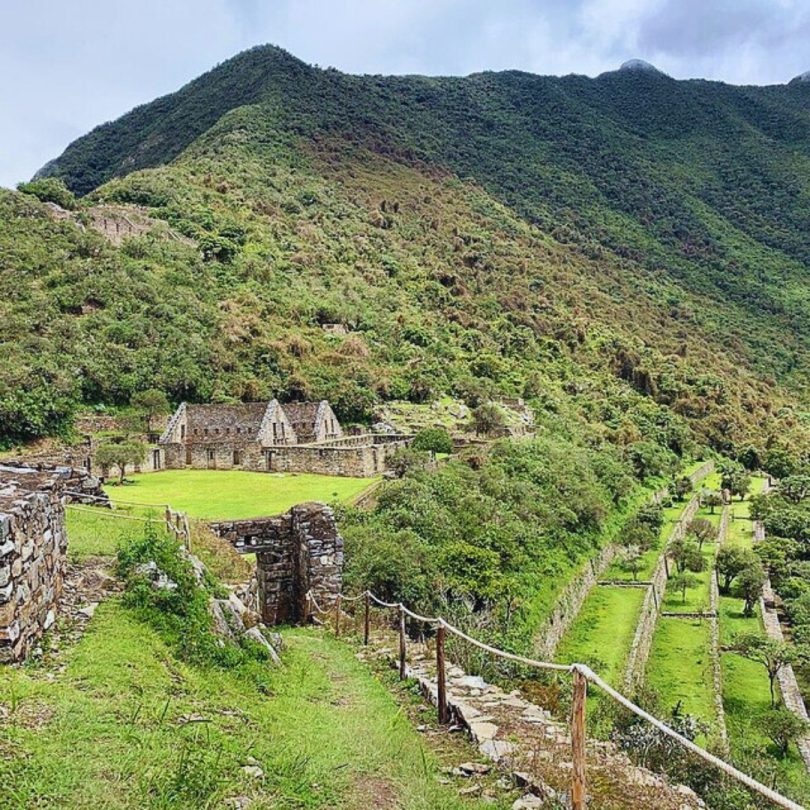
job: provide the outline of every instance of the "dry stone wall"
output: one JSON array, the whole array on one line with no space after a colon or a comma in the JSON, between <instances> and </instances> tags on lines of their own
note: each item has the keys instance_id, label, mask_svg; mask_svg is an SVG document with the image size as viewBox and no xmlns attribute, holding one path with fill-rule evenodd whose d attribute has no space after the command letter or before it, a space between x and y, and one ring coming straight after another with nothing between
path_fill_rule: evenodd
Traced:
<instances>
[{"instance_id":1,"label":"dry stone wall","mask_svg":"<svg viewBox=\"0 0 810 810\"><path fill-rule=\"evenodd\" d=\"M31 468L0 466L0 663L22 661L45 632L54 622L65 571L67 542L61 493L67 476L58 472L43 472Z\"/></svg>"},{"instance_id":2,"label":"dry stone wall","mask_svg":"<svg viewBox=\"0 0 810 810\"><path fill-rule=\"evenodd\" d=\"M342 572L344 560L343 541L337 529L333 512L326 504L312 502L298 505L282 516L213 523L209 526L215 533L227 540L241 553L256 553L258 604L263 621L267 624L303 621L306 617L306 595L310 590L320 604L332 604L342 587Z\"/></svg>"},{"instance_id":3,"label":"dry stone wall","mask_svg":"<svg viewBox=\"0 0 810 810\"><path fill-rule=\"evenodd\" d=\"M668 576L668 564L667 549L669 545L684 536L689 524L693 519L699 507L699 496L696 492L690 500L666 541L643 602L637 627L625 670L624 685L625 690L632 690L642 684L647 661L650 653L654 632L660 612ZM708 467L704 477L712 467Z\"/></svg>"}]
</instances>

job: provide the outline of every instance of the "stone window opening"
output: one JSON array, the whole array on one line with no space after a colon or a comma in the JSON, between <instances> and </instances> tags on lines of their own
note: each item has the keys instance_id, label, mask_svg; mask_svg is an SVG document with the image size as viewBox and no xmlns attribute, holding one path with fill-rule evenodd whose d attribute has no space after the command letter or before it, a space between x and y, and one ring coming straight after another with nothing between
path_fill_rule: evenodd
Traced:
<instances>
[{"instance_id":1,"label":"stone window opening","mask_svg":"<svg viewBox=\"0 0 810 810\"><path fill-rule=\"evenodd\" d=\"M240 450L233 450L233 466L241 466L242 462L242 455Z\"/></svg>"}]
</instances>

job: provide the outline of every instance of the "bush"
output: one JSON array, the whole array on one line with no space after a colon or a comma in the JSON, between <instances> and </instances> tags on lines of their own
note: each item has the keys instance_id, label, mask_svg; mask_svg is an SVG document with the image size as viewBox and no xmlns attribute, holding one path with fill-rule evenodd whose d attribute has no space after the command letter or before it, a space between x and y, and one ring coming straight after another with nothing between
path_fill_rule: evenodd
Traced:
<instances>
[{"instance_id":1,"label":"bush","mask_svg":"<svg viewBox=\"0 0 810 810\"><path fill-rule=\"evenodd\" d=\"M53 177L49 177L18 184L17 189L22 193L34 196L43 202L51 202L69 210L75 209L77 204L74 194L67 188L62 180Z\"/></svg>"},{"instance_id":2,"label":"bush","mask_svg":"<svg viewBox=\"0 0 810 810\"><path fill-rule=\"evenodd\" d=\"M413 449L421 451L428 451L437 453L450 454L453 450L453 442L449 433L444 428L427 428L417 433L411 445Z\"/></svg>"}]
</instances>

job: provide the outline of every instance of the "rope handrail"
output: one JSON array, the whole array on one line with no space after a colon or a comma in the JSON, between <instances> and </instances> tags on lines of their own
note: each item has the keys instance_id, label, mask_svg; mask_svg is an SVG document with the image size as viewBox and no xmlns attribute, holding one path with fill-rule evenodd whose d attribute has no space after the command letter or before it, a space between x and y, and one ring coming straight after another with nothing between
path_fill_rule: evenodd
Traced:
<instances>
[{"instance_id":1,"label":"rope handrail","mask_svg":"<svg viewBox=\"0 0 810 810\"><path fill-rule=\"evenodd\" d=\"M580 676L600 689L609 697L627 710L644 720L691 752L784 810L805 810L802 806L765 785L716 756L705 750L634 703L611 686L586 665L580 663L562 664L531 659L501 650L476 639L450 624L442 617L424 617L409 610L401 602L391 603L384 601L367 589L355 597L336 596L336 607L343 601L356 601L367 598L366 611L372 601L382 608L399 610L401 615L408 615L418 621L438 625L440 635L446 630L476 647L496 656L535 668L573 674L575 679ZM306 596L319 612L327 613L320 607L310 589ZM400 672L404 672L404 647L400 641ZM404 623L399 631L404 634Z\"/></svg>"},{"instance_id":2,"label":"rope handrail","mask_svg":"<svg viewBox=\"0 0 810 810\"><path fill-rule=\"evenodd\" d=\"M71 510L93 515L107 519L111 519L128 520L149 523L164 523L163 519L157 518L150 518L131 515L117 514L113 512L100 512L91 508L84 508L69 504L64 508Z\"/></svg>"},{"instance_id":3,"label":"rope handrail","mask_svg":"<svg viewBox=\"0 0 810 810\"><path fill-rule=\"evenodd\" d=\"M123 505L149 507L165 509L167 504L161 504L129 501L116 498L93 495L71 490L64 490L63 494L82 498L86 500L91 500L103 502L112 505L120 504Z\"/></svg>"},{"instance_id":4,"label":"rope handrail","mask_svg":"<svg viewBox=\"0 0 810 810\"><path fill-rule=\"evenodd\" d=\"M615 701L625 708L651 724L664 734L675 740L695 754L779 806L791 810L804 810L803 806L785 797L702 748L635 704L612 687L584 664L572 664L571 669L579 672L589 681L597 686Z\"/></svg>"}]
</instances>

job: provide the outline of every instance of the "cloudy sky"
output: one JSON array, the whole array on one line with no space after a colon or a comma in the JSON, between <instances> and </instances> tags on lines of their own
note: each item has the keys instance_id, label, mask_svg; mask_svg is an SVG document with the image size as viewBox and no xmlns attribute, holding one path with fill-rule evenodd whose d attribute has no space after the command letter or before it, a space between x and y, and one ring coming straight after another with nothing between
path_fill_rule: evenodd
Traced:
<instances>
[{"instance_id":1,"label":"cloudy sky","mask_svg":"<svg viewBox=\"0 0 810 810\"><path fill-rule=\"evenodd\" d=\"M121 0L0 0L0 185L10 186L27 177L85 131L157 96L172 91L215 64L252 45L269 42L280 45L308 62L360 73L465 74L485 69L515 68L545 74L583 73L594 76L632 57L642 57L676 78L701 77L746 84L782 83L810 68L810 0L140 0L134 3Z\"/></svg>"}]
</instances>

